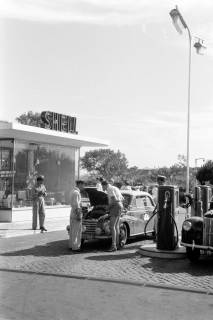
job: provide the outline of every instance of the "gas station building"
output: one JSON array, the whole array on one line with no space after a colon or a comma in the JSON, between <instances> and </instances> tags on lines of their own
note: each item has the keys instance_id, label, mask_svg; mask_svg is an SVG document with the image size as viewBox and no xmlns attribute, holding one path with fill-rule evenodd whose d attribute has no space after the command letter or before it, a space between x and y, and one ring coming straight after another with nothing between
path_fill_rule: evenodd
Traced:
<instances>
[{"instance_id":1,"label":"gas station building","mask_svg":"<svg viewBox=\"0 0 213 320\"><path fill-rule=\"evenodd\" d=\"M75 186L75 179L79 178L79 160L81 147L108 147L108 142L93 138L83 137L79 135L75 130L76 119L74 125L74 131L69 117L51 112L46 112L46 122L45 127L40 127L25 125L15 122L10 122L0 121L0 222L13 222L13 213L18 211L21 212L28 210L32 213L32 202L31 191L37 176L42 174L45 178L45 185L47 189L47 196L45 200L46 209L64 210L64 208L70 208L69 197L71 189Z\"/></svg>"}]
</instances>

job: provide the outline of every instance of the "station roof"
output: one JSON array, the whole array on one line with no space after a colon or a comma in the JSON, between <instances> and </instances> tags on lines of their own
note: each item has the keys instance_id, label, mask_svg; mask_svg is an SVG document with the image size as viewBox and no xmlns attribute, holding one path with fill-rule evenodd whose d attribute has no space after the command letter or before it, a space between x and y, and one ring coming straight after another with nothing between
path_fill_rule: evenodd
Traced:
<instances>
[{"instance_id":1,"label":"station roof","mask_svg":"<svg viewBox=\"0 0 213 320\"><path fill-rule=\"evenodd\" d=\"M12 122L0 121L0 138L6 138L22 140L27 141L33 143L43 143L74 147L106 147L109 145L109 141L94 138L86 137L81 136L77 134L68 133L44 128L26 125L21 124L17 122Z\"/></svg>"}]
</instances>

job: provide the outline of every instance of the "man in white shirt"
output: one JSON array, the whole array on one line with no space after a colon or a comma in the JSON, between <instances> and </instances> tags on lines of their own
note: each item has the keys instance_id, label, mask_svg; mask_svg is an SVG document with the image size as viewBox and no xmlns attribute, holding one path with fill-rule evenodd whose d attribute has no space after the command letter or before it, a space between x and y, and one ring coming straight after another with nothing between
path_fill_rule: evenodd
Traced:
<instances>
[{"instance_id":1,"label":"man in white shirt","mask_svg":"<svg viewBox=\"0 0 213 320\"><path fill-rule=\"evenodd\" d=\"M98 191L103 191L102 184L101 183L103 180L104 179L100 177L100 178L95 179L97 180L96 186L97 190Z\"/></svg>"},{"instance_id":2,"label":"man in white shirt","mask_svg":"<svg viewBox=\"0 0 213 320\"><path fill-rule=\"evenodd\" d=\"M120 191L117 187L113 186L107 181L103 180L105 181L102 182L103 190L107 192L109 205L110 226L112 235L112 245L110 250L108 251L116 251L119 247L119 240L120 228L119 223L121 212L123 207L122 200L123 202L123 197Z\"/></svg>"},{"instance_id":3,"label":"man in white shirt","mask_svg":"<svg viewBox=\"0 0 213 320\"><path fill-rule=\"evenodd\" d=\"M81 199L81 193L80 193L84 188L84 183L82 180L78 180L77 182L76 180L76 187L72 190L70 200L71 208L70 219L69 244L69 248L76 252L80 251L81 245L82 222L82 218Z\"/></svg>"}]
</instances>

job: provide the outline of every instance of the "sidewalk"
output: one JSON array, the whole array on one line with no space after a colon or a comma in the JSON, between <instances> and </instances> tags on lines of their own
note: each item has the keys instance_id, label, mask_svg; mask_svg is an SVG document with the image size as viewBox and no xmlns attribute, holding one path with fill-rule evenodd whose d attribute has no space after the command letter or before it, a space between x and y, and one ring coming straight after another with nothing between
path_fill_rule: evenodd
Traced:
<instances>
[{"instance_id":1,"label":"sidewalk","mask_svg":"<svg viewBox=\"0 0 213 320\"><path fill-rule=\"evenodd\" d=\"M20 211L18 210L13 212L13 223L0 223L0 238L7 238L11 237L31 235L40 233L40 229L32 230L32 209L27 209L29 210L24 210ZM46 211L45 226L48 231L54 231L65 230L67 225L69 224L70 208L69 206L65 207L57 208L51 207L47 208ZM38 226L39 229L39 223Z\"/></svg>"},{"instance_id":2,"label":"sidewalk","mask_svg":"<svg viewBox=\"0 0 213 320\"><path fill-rule=\"evenodd\" d=\"M42 320L66 320L70 319L77 320L111 320L115 319L138 320L144 319L149 320L157 319L160 320L178 320L182 319L187 320L198 320L203 319L208 320L212 319L212 296L204 294L195 293L184 291L180 291L135 285L122 283L91 280L76 278L71 278L46 275L33 275L26 272L16 272L0 272L1 284L1 296L0 319L33 320L33 319Z\"/></svg>"}]
</instances>

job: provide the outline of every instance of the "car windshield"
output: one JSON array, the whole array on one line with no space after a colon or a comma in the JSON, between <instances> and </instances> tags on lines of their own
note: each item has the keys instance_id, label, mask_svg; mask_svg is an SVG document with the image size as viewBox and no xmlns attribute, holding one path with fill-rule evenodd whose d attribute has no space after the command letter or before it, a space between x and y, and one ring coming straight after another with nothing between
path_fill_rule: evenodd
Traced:
<instances>
[{"instance_id":1,"label":"car windshield","mask_svg":"<svg viewBox=\"0 0 213 320\"><path fill-rule=\"evenodd\" d=\"M123 203L124 208L126 208L130 205L131 199L131 195L127 194L122 194L123 198L124 198Z\"/></svg>"}]
</instances>

